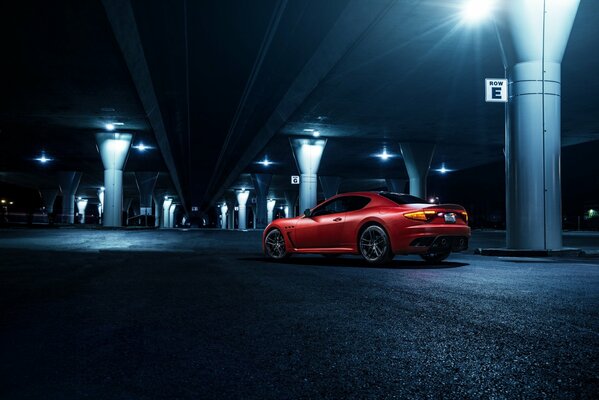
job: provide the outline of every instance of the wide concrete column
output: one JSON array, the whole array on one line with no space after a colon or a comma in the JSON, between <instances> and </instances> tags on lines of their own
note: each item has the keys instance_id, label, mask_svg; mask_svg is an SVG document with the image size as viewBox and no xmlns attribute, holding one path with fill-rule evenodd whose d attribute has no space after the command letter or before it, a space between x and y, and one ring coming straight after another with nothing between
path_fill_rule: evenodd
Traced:
<instances>
[{"instance_id":1,"label":"wide concrete column","mask_svg":"<svg viewBox=\"0 0 599 400\"><path fill-rule=\"evenodd\" d=\"M82 198L83 197L78 197L77 201L77 205L79 217L79 223L81 224L85 224L85 213L88 202L88 199Z\"/></svg>"},{"instance_id":2,"label":"wide concrete column","mask_svg":"<svg viewBox=\"0 0 599 400\"><path fill-rule=\"evenodd\" d=\"M505 150L506 164L506 229L507 247L515 249L558 249L562 247L561 194L560 164L561 148L561 64L580 0L505 0L497 24L506 73L509 83L509 101L506 108Z\"/></svg>"},{"instance_id":3,"label":"wide concrete column","mask_svg":"<svg viewBox=\"0 0 599 400\"><path fill-rule=\"evenodd\" d=\"M401 152L405 163L409 178L409 194L425 199L427 191L427 178L435 147L435 145L430 143L409 143L400 143Z\"/></svg>"},{"instance_id":4,"label":"wide concrete column","mask_svg":"<svg viewBox=\"0 0 599 400\"><path fill-rule=\"evenodd\" d=\"M165 198L162 204L162 214L161 225L159 225L163 228L168 228L170 224L170 208L172 204L173 200L172 198Z\"/></svg>"},{"instance_id":5,"label":"wide concrete column","mask_svg":"<svg viewBox=\"0 0 599 400\"><path fill-rule=\"evenodd\" d=\"M300 175L299 201L300 205L300 215L306 209L314 207L317 203L317 176L318 170L324 149L327 143L326 139L289 139Z\"/></svg>"},{"instance_id":6,"label":"wide concrete column","mask_svg":"<svg viewBox=\"0 0 599 400\"><path fill-rule=\"evenodd\" d=\"M341 181L341 177L331 176L319 176L319 180L324 194L325 199L335 196L338 192L340 185Z\"/></svg>"},{"instance_id":7,"label":"wide concrete column","mask_svg":"<svg viewBox=\"0 0 599 400\"><path fill-rule=\"evenodd\" d=\"M123 170L129 150L132 138L132 134L122 133L114 133L102 132L96 134L97 143L104 167L104 176L105 198L103 218L103 226L114 227L122 226L122 213L123 191L122 186Z\"/></svg>"},{"instance_id":8,"label":"wide concrete column","mask_svg":"<svg viewBox=\"0 0 599 400\"><path fill-rule=\"evenodd\" d=\"M395 179L389 178L387 179L386 180L387 190L391 192L398 193L404 193L405 191L405 186L408 180L404 179Z\"/></svg>"},{"instance_id":9,"label":"wide concrete column","mask_svg":"<svg viewBox=\"0 0 599 400\"><path fill-rule=\"evenodd\" d=\"M256 207L255 211L256 219L255 229L261 229L266 227L267 223L267 199L270 183L272 179L272 175L268 174L252 174L251 176L254 186L256 194Z\"/></svg>"},{"instance_id":10,"label":"wide concrete column","mask_svg":"<svg viewBox=\"0 0 599 400\"><path fill-rule=\"evenodd\" d=\"M75 198L75 194L78 188L81 177L81 172L68 171L70 172L59 172L58 177L63 196L62 213L62 222L72 224L74 223Z\"/></svg>"},{"instance_id":11,"label":"wide concrete column","mask_svg":"<svg viewBox=\"0 0 599 400\"><path fill-rule=\"evenodd\" d=\"M49 215L53 213L53 209L56 198L58 194L58 190L59 189L55 188L53 189L41 189L39 190L43 205L47 215L48 214Z\"/></svg>"},{"instance_id":12,"label":"wide concrete column","mask_svg":"<svg viewBox=\"0 0 599 400\"><path fill-rule=\"evenodd\" d=\"M272 199L268 199L267 204L267 223L269 224L273 221L274 215L274 211L276 204L276 200Z\"/></svg>"},{"instance_id":13,"label":"wide concrete column","mask_svg":"<svg viewBox=\"0 0 599 400\"><path fill-rule=\"evenodd\" d=\"M158 176L158 172L135 172L135 178L137 186L139 191L140 197L140 215L147 216L152 215L152 197Z\"/></svg>"},{"instance_id":14,"label":"wide concrete column","mask_svg":"<svg viewBox=\"0 0 599 400\"><path fill-rule=\"evenodd\" d=\"M221 225L221 229L227 229L227 217L228 205L225 203L223 203L220 208L221 218L220 217Z\"/></svg>"},{"instance_id":15,"label":"wide concrete column","mask_svg":"<svg viewBox=\"0 0 599 400\"><path fill-rule=\"evenodd\" d=\"M247 230L247 208L246 204L249 197L249 191L244 189L245 190L240 190L236 192L237 201L238 205L238 213L239 219L238 226L239 230Z\"/></svg>"}]
</instances>

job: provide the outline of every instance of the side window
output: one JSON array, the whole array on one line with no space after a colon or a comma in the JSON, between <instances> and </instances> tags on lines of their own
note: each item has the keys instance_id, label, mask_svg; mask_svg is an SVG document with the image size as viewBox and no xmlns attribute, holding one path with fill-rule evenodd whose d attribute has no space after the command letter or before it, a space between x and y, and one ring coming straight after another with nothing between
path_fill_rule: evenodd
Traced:
<instances>
[{"instance_id":1,"label":"side window","mask_svg":"<svg viewBox=\"0 0 599 400\"><path fill-rule=\"evenodd\" d=\"M312 215L315 216L319 216L344 212L345 210L343 198L339 198L332 201L323 204L315 209Z\"/></svg>"},{"instance_id":2,"label":"side window","mask_svg":"<svg viewBox=\"0 0 599 400\"><path fill-rule=\"evenodd\" d=\"M356 211L361 209L365 207L370 201L370 199L366 197L358 196L350 196L342 198L345 200L345 207L344 207L347 212Z\"/></svg>"}]
</instances>

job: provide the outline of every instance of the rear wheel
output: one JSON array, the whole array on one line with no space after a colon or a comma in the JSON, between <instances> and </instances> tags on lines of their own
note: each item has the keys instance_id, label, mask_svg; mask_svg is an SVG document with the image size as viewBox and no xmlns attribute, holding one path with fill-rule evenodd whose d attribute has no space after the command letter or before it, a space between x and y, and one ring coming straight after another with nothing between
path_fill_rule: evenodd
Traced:
<instances>
[{"instance_id":1,"label":"rear wheel","mask_svg":"<svg viewBox=\"0 0 599 400\"><path fill-rule=\"evenodd\" d=\"M394 256L391 250L390 242L387 234L383 228L377 225L372 225L365 228L361 233L359 239L359 249L362 256L368 263L376 265L385 263L390 261Z\"/></svg>"},{"instance_id":2,"label":"rear wheel","mask_svg":"<svg viewBox=\"0 0 599 400\"><path fill-rule=\"evenodd\" d=\"M282 259L290 256L290 253L287 252L284 238L279 229L274 229L269 232L265 238L264 243L264 247L266 255L271 258L276 259Z\"/></svg>"},{"instance_id":3,"label":"rear wheel","mask_svg":"<svg viewBox=\"0 0 599 400\"><path fill-rule=\"evenodd\" d=\"M432 252L434 253L422 254L419 256L428 263L431 264L436 264L441 262L447 258L450 254L450 252Z\"/></svg>"}]
</instances>

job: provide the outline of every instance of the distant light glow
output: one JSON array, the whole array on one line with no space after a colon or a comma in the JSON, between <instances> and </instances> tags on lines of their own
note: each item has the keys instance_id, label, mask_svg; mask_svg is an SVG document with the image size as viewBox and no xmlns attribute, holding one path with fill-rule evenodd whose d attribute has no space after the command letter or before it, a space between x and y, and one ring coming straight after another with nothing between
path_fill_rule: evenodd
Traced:
<instances>
[{"instance_id":1,"label":"distant light glow","mask_svg":"<svg viewBox=\"0 0 599 400\"><path fill-rule=\"evenodd\" d=\"M11 201L10 200L9 205L13 205L14 203L15 202Z\"/></svg>"},{"instance_id":2,"label":"distant light glow","mask_svg":"<svg viewBox=\"0 0 599 400\"><path fill-rule=\"evenodd\" d=\"M320 137L320 135L321 135L319 131L312 128L307 128L302 130L305 132L310 133L311 133L313 137Z\"/></svg>"},{"instance_id":3,"label":"distant light glow","mask_svg":"<svg viewBox=\"0 0 599 400\"><path fill-rule=\"evenodd\" d=\"M137 145L133 146L131 146L141 152L143 152L147 150L152 149L153 147L145 145L141 142Z\"/></svg>"},{"instance_id":4,"label":"distant light glow","mask_svg":"<svg viewBox=\"0 0 599 400\"><path fill-rule=\"evenodd\" d=\"M382 152L378 154L374 155L379 158L380 158L384 161L386 161L391 158L395 156L394 155L390 153L388 153L386 148L384 148Z\"/></svg>"},{"instance_id":5,"label":"distant light glow","mask_svg":"<svg viewBox=\"0 0 599 400\"><path fill-rule=\"evenodd\" d=\"M264 160L257 162L260 164L266 167L267 167L272 164L274 163L270 160L269 161L267 156L265 156Z\"/></svg>"},{"instance_id":6,"label":"distant light glow","mask_svg":"<svg viewBox=\"0 0 599 400\"><path fill-rule=\"evenodd\" d=\"M445 174L449 172L453 172L455 170L446 168L445 164L443 163L441 167L442 168L435 169L433 170L442 174Z\"/></svg>"},{"instance_id":7,"label":"distant light glow","mask_svg":"<svg viewBox=\"0 0 599 400\"><path fill-rule=\"evenodd\" d=\"M461 8L461 17L463 21L467 23L472 24L479 22L485 19L490 16L494 8L495 0L465 0Z\"/></svg>"},{"instance_id":8,"label":"distant light glow","mask_svg":"<svg viewBox=\"0 0 599 400\"><path fill-rule=\"evenodd\" d=\"M34 159L39 162L43 164L53 160L51 158L47 157L46 156L44 152L42 152L41 156L37 158Z\"/></svg>"},{"instance_id":9,"label":"distant light glow","mask_svg":"<svg viewBox=\"0 0 599 400\"><path fill-rule=\"evenodd\" d=\"M5 198L4 200L3 198L1 201L0 199L0 203L5 204L6 202Z\"/></svg>"},{"instance_id":10,"label":"distant light glow","mask_svg":"<svg viewBox=\"0 0 599 400\"><path fill-rule=\"evenodd\" d=\"M312 134L313 137L320 137L320 132L318 131L314 131Z\"/></svg>"},{"instance_id":11,"label":"distant light glow","mask_svg":"<svg viewBox=\"0 0 599 400\"><path fill-rule=\"evenodd\" d=\"M110 123L106 123L105 125L105 129L109 131L111 131L115 130L116 126L122 126L125 124L121 122L112 122Z\"/></svg>"}]
</instances>

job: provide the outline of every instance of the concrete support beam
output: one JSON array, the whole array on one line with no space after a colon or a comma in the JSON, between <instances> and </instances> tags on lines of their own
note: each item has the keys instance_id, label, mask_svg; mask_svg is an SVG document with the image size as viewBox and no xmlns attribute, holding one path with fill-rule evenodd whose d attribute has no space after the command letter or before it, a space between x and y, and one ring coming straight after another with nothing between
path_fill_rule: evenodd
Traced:
<instances>
[{"instance_id":1,"label":"concrete support beam","mask_svg":"<svg viewBox=\"0 0 599 400\"><path fill-rule=\"evenodd\" d=\"M75 195L79 185L81 177L81 172L68 171L70 172L59 172L58 176L63 197L62 210L62 222L72 224L74 223Z\"/></svg>"},{"instance_id":2,"label":"concrete support beam","mask_svg":"<svg viewBox=\"0 0 599 400\"><path fill-rule=\"evenodd\" d=\"M39 191L46 214L49 215L53 213L53 211L55 200L58 194L59 188L55 188L53 189L42 189Z\"/></svg>"},{"instance_id":3,"label":"concrete support beam","mask_svg":"<svg viewBox=\"0 0 599 400\"><path fill-rule=\"evenodd\" d=\"M162 213L161 228L169 228L170 224L170 208L172 204L173 200L172 198L165 198L162 204Z\"/></svg>"},{"instance_id":4,"label":"concrete support beam","mask_svg":"<svg viewBox=\"0 0 599 400\"><path fill-rule=\"evenodd\" d=\"M427 178L435 148L435 144L425 143L400 143L401 152L405 162L409 178L409 192L411 195L425 199L427 192Z\"/></svg>"},{"instance_id":5,"label":"concrete support beam","mask_svg":"<svg viewBox=\"0 0 599 400\"><path fill-rule=\"evenodd\" d=\"M408 181L405 179L395 179L389 178L385 180L387 186L387 190L391 192L398 193L405 193L405 186Z\"/></svg>"},{"instance_id":6,"label":"concrete support beam","mask_svg":"<svg viewBox=\"0 0 599 400\"><path fill-rule=\"evenodd\" d=\"M274 215L274 211L276 204L276 200L272 199L269 199L267 202L267 224L269 224L273 221Z\"/></svg>"},{"instance_id":7,"label":"concrete support beam","mask_svg":"<svg viewBox=\"0 0 599 400\"><path fill-rule=\"evenodd\" d=\"M335 196L338 192L341 182L341 178L334 176L319 176L319 180L324 194L325 199Z\"/></svg>"},{"instance_id":8,"label":"concrete support beam","mask_svg":"<svg viewBox=\"0 0 599 400\"><path fill-rule=\"evenodd\" d=\"M256 222L255 229L262 229L266 227L267 223L267 199L269 187L272 179L272 175L268 174L252 174L251 177L254 185L256 196L256 210L255 208Z\"/></svg>"},{"instance_id":9,"label":"concrete support beam","mask_svg":"<svg viewBox=\"0 0 599 400\"><path fill-rule=\"evenodd\" d=\"M294 191L285 191L284 193L286 202L285 211L285 216L288 218L296 216L295 212L295 208L296 202L298 195L298 193Z\"/></svg>"},{"instance_id":10,"label":"concrete support beam","mask_svg":"<svg viewBox=\"0 0 599 400\"><path fill-rule=\"evenodd\" d=\"M105 196L103 220L103 226L110 227L118 227L122 225L122 213L123 191L122 186L123 170L128 154L132 139L132 135L127 133L109 132L101 132L96 134L97 143L104 167L104 178Z\"/></svg>"},{"instance_id":11,"label":"concrete support beam","mask_svg":"<svg viewBox=\"0 0 599 400\"><path fill-rule=\"evenodd\" d=\"M140 197L140 215L147 216L152 215L152 197L158 176L158 172L135 172L135 178L137 186L139 191Z\"/></svg>"},{"instance_id":12,"label":"concrete support beam","mask_svg":"<svg viewBox=\"0 0 599 400\"><path fill-rule=\"evenodd\" d=\"M238 223L238 230L247 230L247 211L246 207L247 201L249 197L249 191L244 189L245 190L240 190L236 192L237 201L239 210L238 213L239 217L238 218L239 222Z\"/></svg>"},{"instance_id":13,"label":"concrete support beam","mask_svg":"<svg viewBox=\"0 0 599 400\"><path fill-rule=\"evenodd\" d=\"M87 199L80 197L77 200L77 205L79 217L79 223L81 224L85 224L85 213L88 202L88 199Z\"/></svg>"},{"instance_id":14,"label":"concrete support beam","mask_svg":"<svg viewBox=\"0 0 599 400\"><path fill-rule=\"evenodd\" d=\"M227 218L228 206L225 201L221 206L220 209L220 216L221 214L220 223L220 228L223 229L227 229Z\"/></svg>"},{"instance_id":15,"label":"concrete support beam","mask_svg":"<svg viewBox=\"0 0 599 400\"><path fill-rule=\"evenodd\" d=\"M306 209L314 207L317 203L317 176L318 170L324 149L326 145L326 139L289 139L300 175L300 190L299 188L300 215Z\"/></svg>"},{"instance_id":16,"label":"concrete support beam","mask_svg":"<svg viewBox=\"0 0 599 400\"><path fill-rule=\"evenodd\" d=\"M560 249L562 245L561 194L560 162L561 154L561 64L580 0L532 0L526 1L506 0L501 8L497 23L506 74L509 81L509 101L506 114L505 146L506 168L506 229L507 247L513 249Z\"/></svg>"},{"instance_id":17,"label":"concrete support beam","mask_svg":"<svg viewBox=\"0 0 599 400\"><path fill-rule=\"evenodd\" d=\"M178 206L177 204L171 204L170 208L169 209L169 228L174 228L176 224L175 215L176 217L176 210Z\"/></svg>"}]
</instances>

